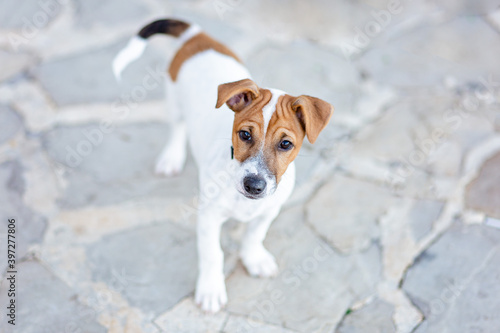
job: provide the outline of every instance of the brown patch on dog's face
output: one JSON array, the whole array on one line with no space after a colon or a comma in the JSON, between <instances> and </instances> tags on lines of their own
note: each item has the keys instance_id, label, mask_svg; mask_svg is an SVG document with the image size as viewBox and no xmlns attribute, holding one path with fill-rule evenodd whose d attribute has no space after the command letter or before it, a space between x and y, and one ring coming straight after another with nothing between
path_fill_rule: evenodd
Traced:
<instances>
[{"instance_id":1,"label":"brown patch on dog's face","mask_svg":"<svg viewBox=\"0 0 500 333\"><path fill-rule=\"evenodd\" d=\"M251 175L255 175L268 179L273 178L273 191L290 164L297 156L306 135L312 144L327 124L333 112L333 106L317 98L305 96L294 97L286 94L279 97L275 105L268 105L272 98L272 94L270 90L258 88L253 81L247 79L239 81L220 85L218 95L217 108L226 103L235 113L233 128L232 141L234 149L234 157L241 163L243 170L242 178ZM275 109L267 125L263 113L266 106Z\"/></svg>"},{"instance_id":2,"label":"brown patch on dog's face","mask_svg":"<svg viewBox=\"0 0 500 333\"><path fill-rule=\"evenodd\" d=\"M298 97L294 97L287 94L280 96L276 105L276 109L269 123L266 136L265 157L268 166L276 177L278 183L288 166L296 157L302 145L305 134L311 143L315 142L319 134L327 125L333 113L333 108L329 103L314 97L302 95Z\"/></svg>"},{"instance_id":3,"label":"brown patch on dog's face","mask_svg":"<svg viewBox=\"0 0 500 333\"><path fill-rule=\"evenodd\" d=\"M305 131L296 114L292 107L295 98L289 95L284 95L279 97L278 101L276 105L276 109L269 122L266 134L264 149L264 155L266 163L269 169L275 176L277 184L289 165L296 157L302 145L305 135Z\"/></svg>"},{"instance_id":4,"label":"brown patch on dog's face","mask_svg":"<svg viewBox=\"0 0 500 333\"><path fill-rule=\"evenodd\" d=\"M270 91L266 89L259 89L259 96L253 100L249 105L240 111L236 112L233 125L233 131L232 140L234 151L234 156L238 161L243 162L249 158L258 154L264 141L264 120L262 110L264 106L268 104L271 99L272 95ZM248 140L246 139L244 131L250 135Z\"/></svg>"}]
</instances>

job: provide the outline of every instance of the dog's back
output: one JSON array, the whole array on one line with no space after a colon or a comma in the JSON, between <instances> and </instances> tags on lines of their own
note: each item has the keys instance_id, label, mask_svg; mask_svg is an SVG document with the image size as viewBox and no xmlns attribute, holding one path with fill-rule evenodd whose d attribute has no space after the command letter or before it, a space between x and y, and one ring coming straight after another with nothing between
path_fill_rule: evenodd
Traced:
<instances>
[{"instance_id":1,"label":"dog's back","mask_svg":"<svg viewBox=\"0 0 500 333\"><path fill-rule=\"evenodd\" d=\"M166 73L168 112L175 121L181 118L188 123L188 134L192 152L199 165L203 161L213 160L213 151L219 150L215 146L222 144L226 147L230 146L233 113L228 110L215 110L217 98L217 88L220 84L250 78L250 74L242 64L240 59L231 50L202 31L199 26L172 19L161 19L153 22L142 28L139 32L115 58L113 62L113 71L116 77L120 80L121 73L127 65L141 56L147 44L147 39L156 34L163 34L178 38L179 43L178 50L172 59Z\"/></svg>"}]
</instances>

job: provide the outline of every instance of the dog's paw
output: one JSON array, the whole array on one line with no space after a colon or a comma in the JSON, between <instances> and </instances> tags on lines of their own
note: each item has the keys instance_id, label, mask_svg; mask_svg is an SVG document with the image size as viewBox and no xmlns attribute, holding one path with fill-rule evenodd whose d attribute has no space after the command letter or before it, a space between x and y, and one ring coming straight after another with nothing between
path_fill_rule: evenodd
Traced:
<instances>
[{"instance_id":1,"label":"dog's paw","mask_svg":"<svg viewBox=\"0 0 500 333\"><path fill-rule=\"evenodd\" d=\"M182 170L184 166L186 159L186 151L185 147L181 147L174 145L172 145L165 148L162 152L157 161L155 169L156 174L160 175L164 175L170 177L178 175Z\"/></svg>"},{"instance_id":2,"label":"dog's paw","mask_svg":"<svg viewBox=\"0 0 500 333\"><path fill-rule=\"evenodd\" d=\"M268 252L263 246L259 246L251 249L252 250L245 251L241 253L241 258L244 265L248 272L251 276L260 277L264 278L276 276L278 272L278 267L273 255Z\"/></svg>"},{"instance_id":3,"label":"dog's paw","mask_svg":"<svg viewBox=\"0 0 500 333\"><path fill-rule=\"evenodd\" d=\"M195 295L195 302L200 306L203 311L211 313L215 313L221 310L227 303L227 296L224 278L224 274L202 274L198 278Z\"/></svg>"}]
</instances>

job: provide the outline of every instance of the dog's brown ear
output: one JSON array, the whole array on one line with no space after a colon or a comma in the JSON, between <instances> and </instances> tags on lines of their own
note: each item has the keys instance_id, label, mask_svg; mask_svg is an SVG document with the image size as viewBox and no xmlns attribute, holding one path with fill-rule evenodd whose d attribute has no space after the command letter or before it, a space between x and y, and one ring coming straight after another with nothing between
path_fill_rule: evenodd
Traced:
<instances>
[{"instance_id":1,"label":"dog's brown ear","mask_svg":"<svg viewBox=\"0 0 500 333\"><path fill-rule=\"evenodd\" d=\"M322 100L311 96L301 95L292 103L292 110L296 112L296 114L304 129L310 143L314 143L316 140L319 134L327 125L333 113L333 106Z\"/></svg>"},{"instance_id":2,"label":"dog's brown ear","mask_svg":"<svg viewBox=\"0 0 500 333\"><path fill-rule=\"evenodd\" d=\"M251 104L251 102L259 96L259 88L252 80L248 79L243 79L243 80L222 84L218 86L218 97L217 101L216 108L220 108L225 102L229 108L235 112L243 110L246 107Z\"/></svg>"}]
</instances>

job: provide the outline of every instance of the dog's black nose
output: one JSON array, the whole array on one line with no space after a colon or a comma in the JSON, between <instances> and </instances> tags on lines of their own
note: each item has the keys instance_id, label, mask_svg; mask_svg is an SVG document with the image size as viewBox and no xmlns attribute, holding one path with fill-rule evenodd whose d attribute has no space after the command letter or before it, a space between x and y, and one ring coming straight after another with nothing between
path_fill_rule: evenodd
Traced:
<instances>
[{"instance_id":1,"label":"dog's black nose","mask_svg":"<svg viewBox=\"0 0 500 333\"><path fill-rule=\"evenodd\" d=\"M265 190L266 186L266 182L263 178L254 175L250 176L244 177L243 184L246 192L252 195L259 195Z\"/></svg>"}]
</instances>

